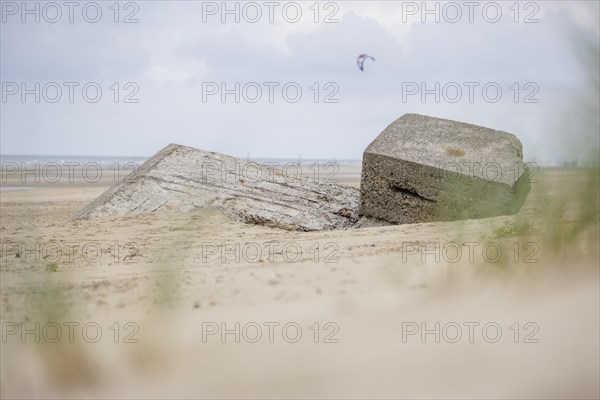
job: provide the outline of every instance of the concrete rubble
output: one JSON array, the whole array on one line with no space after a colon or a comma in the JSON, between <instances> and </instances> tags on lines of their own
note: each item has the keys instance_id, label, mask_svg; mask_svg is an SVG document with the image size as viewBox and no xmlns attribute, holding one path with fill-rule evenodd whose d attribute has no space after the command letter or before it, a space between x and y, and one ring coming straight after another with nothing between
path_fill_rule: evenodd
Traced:
<instances>
[{"instance_id":1,"label":"concrete rubble","mask_svg":"<svg viewBox=\"0 0 600 400\"><path fill-rule=\"evenodd\" d=\"M306 177L287 175L274 167L180 145L170 144L140 166L138 170L127 176L124 180L108 190L71 218L77 220L104 216L154 212L165 209L187 212L199 207L212 207L239 221L290 230L311 231L351 228L359 224L358 209L360 193L357 188L330 183L317 182Z\"/></svg>"},{"instance_id":2,"label":"concrete rubble","mask_svg":"<svg viewBox=\"0 0 600 400\"><path fill-rule=\"evenodd\" d=\"M364 151L362 167L360 215L383 220L397 224L489 217L517 213L530 190L528 170L523 162L522 146L517 137L509 133L455 121L414 114L405 114L387 127Z\"/></svg>"},{"instance_id":3,"label":"concrete rubble","mask_svg":"<svg viewBox=\"0 0 600 400\"><path fill-rule=\"evenodd\" d=\"M359 227L488 217L516 213L524 201L530 188L527 169L524 163L521 142L513 134L464 123L414 114L406 114L389 125L364 151L360 190L340 184L319 182L302 176L288 176L276 167L170 143L123 180L108 190L71 218L77 220L105 216L155 212L161 210L191 211L197 208L216 208L237 221L291 230L314 231L355 228Z\"/></svg>"}]
</instances>

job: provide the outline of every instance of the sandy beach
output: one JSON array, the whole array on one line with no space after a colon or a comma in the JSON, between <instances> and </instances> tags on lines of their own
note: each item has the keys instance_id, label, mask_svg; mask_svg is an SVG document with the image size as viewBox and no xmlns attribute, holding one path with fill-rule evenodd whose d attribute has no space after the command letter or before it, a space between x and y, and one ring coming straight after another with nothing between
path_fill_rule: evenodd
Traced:
<instances>
[{"instance_id":1,"label":"sandy beach","mask_svg":"<svg viewBox=\"0 0 600 400\"><path fill-rule=\"evenodd\" d=\"M224 1L126 1L1 1L0 54L0 399L473 399L600 399L600 1Z\"/></svg>"},{"instance_id":2,"label":"sandy beach","mask_svg":"<svg viewBox=\"0 0 600 400\"><path fill-rule=\"evenodd\" d=\"M1 191L2 398L265 398L599 398L599 328L598 205L581 203L588 186L584 169L542 169L520 214L485 219L318 232L293 232L234 222L210 208L186 213L168 212L67 222L68 218L108 188L85 183ZM348 172L350 184L359 187L359 168ZM592 215L581 213L582 207L592 207Z\"/></svg>"}]
</instances>

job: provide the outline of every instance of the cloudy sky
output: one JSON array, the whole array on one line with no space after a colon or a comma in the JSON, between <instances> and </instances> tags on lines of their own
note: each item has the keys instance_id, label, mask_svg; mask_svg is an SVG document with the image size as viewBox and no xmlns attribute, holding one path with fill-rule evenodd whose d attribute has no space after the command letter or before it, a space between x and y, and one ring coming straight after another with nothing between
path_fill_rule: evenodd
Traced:
<instances>
[{"instance_id":1,"label":"cloudy sky","mask_svg":"<svg viewBox=\"0 0 600 400\"><path fill-rule=\"evenodd\" d=\"M598 2L427 2L277 2L226 2L174 1L96 2L15 2L2 0L1 49L1 154L149 156L171 142L242 157L361 159L364 148L390 123L405 113L419 113L463 121L515 133L523 142L526 160L550 162L579 158L584 149L598 149ZM357 68L356 57L365 52L376 59L366 61L364 72Z\"/></svg>"}]
</instances>

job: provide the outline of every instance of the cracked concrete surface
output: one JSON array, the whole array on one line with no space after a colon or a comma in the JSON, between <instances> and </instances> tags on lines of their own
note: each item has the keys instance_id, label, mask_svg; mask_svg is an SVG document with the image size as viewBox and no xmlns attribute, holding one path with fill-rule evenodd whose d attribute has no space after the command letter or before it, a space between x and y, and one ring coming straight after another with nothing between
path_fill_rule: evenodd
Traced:
<instances>
[{"instance_id":1,"label":"cracked concrete surface","mask_svg":"<svg viewBox=\"0 0 600 400\"><path fill-rule=\"evenodd\" d=\"M181 211L190 211L196 208L216 208L235 220L289 230L314 231L351 228L360 226L370 221L358 218L359 190L353 187L330 183L322 183L302 177L290 177L274 168L216 153L179 145L171 144L160 151L124 180L108 190L71 218L71 220L87 219L100 216L155 212L164 209L173 209Z\"/></svg>"}]
</instances>

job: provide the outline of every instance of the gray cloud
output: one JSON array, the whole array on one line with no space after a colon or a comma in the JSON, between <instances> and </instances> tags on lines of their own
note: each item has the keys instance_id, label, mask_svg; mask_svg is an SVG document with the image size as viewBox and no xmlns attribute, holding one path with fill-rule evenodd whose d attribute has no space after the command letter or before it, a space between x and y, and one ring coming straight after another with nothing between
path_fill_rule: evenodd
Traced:
<instances>
[{"instance_id":1,"label":"gray cloud","mask_svg":"<svg viewBox=\"0 0 600 400\"><path fill-rule=\"evenodd\" d=\"M108 19L97 23L22 24L13 20L2 24L2 81L64 81L99 82L103 89L103 101L93 104L80 100L72 104L62 101L56 104L10 101L2 104L2 153L150 155L171 141L240 156L283 157L361 158L364 147L389 123L406 112L417 112L466 121L515 132L524 143L526 156L538 159L569 158L573 154L562 152L556 141L543 140L567 105L590 90L585 62L573 55L573 33L597 43L597 33L576 22L570 13L548 6L537 24L515 24L508 17L497 23L414 23L396 32L387 25L351 6L357 3L341 3L340 23L290 26L279 20L277 24L220 23L217 17L203 24L200 2L140 2L139 24L115 24ZM505 91L499 103L487 103L477 91L475 102L419 101L418 95L403 103L402 92L404 82L448 83L469 81L498 82ZM298 103L284 102L278 90L274 104L266 101L266 88L259 103L219 101L218 95L202 102L202 82L255 83L272 82L298 82L304 94ZM124 82L133 81L139 86L138 104L113 103L110 85L119 81L122 98ZM516 81L520 86L520 97L527 93L522 85L534 81L539 87L539 104L514 103L510 86ZM356 68L355 58L361 51L374 55L377 61L367 64L364 74ZM337 84L336 104L322 103L327 81ZM314 103L311 87L316 81L319 86L319 102Z\"/></svg>"}]
</instances>

